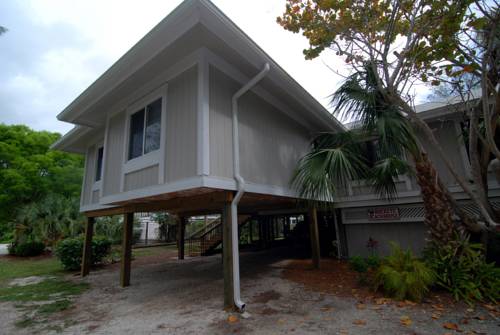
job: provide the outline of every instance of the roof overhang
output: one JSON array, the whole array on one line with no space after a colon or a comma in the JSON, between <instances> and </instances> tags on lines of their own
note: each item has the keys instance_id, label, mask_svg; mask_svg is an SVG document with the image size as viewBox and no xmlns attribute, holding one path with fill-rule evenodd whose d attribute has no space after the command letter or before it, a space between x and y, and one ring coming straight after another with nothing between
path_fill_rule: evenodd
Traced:
<instances>
[{"instance_id":1,"label":"roof overhang","mask_svg":"<svg viewBox=\"0 0 500 335\"><path fill-rule=\"evenodd\" d=\"M248 77L254 76L265 63L269 63L272 69L259 86L270 92L293 109L292 113L297 113L318 131L346 129L328 111L288 74L268 55L213 4L207 0L186 0L167 16L58 115L59 120L72 123L83 127L77 127L55 144L54 148L63 148L62 144L81 134L86 128L99 128L105 124L106 116L118 102L148 82L159 73L189 54L200 48L204 47L224 58L231 64L236 64L238 70Z\"/></svg>"},{"instance_id":2,"label":"roof overhang","mask_svg":"<svg viewBox=\"0 0 500 335\"><path fill-rule=\"evenodd\" d=\"M83 126L76 126L51 145L51 149L64 151L67 152L79 154L85 154L87 149L87 143L95 141L95 137L98 133L101 128L95 129L89 127Z\"/></svg>"}]
</instances>

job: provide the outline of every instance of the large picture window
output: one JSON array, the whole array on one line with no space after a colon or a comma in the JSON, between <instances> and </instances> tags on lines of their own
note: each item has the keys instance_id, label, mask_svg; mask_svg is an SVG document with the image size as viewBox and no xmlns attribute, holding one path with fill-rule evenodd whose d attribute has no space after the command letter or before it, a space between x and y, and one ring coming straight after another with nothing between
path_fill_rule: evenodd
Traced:
<instances>
[{"instance_id":1,"label":"large picture window","mask_svg":"<svg viewBox=\"0 0 500 335\"><path fill-rule=\"evenodd\" d=\"M144 108L131 115L130 120L130 130L129 143L128 158L129 160L159 149L160 148L161 126L161 111L162 99L160 98L149 104Z\"/></svg>"}]
</instances>

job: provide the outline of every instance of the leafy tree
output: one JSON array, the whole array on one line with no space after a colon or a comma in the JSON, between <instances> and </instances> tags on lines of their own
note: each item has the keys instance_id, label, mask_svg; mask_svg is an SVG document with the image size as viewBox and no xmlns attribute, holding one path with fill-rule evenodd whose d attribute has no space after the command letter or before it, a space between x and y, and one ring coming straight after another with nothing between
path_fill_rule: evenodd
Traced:
<instances>
[{"instance_id":1,"label":"leafy tree","mask_svg":"<svg viewBox=\"0 0 500 335\"><path fill-rule=\"evenodd\" d=\"M43 131L35 131L23 125L10 125L0 124L0 236L10 229L10 224L15 218L18 210L27 204L40 201L52 194L56 194L66 198L76 198L80 197L81 181L83 170L83 158L77 155L49 150L50 145L59 138L60 134Z\"/></svg>"},{"instance_id":2,"label":"leafy tree","mask_svg":"<svg viewBox=\"0 0 500 335\"><path fill-rule=\"evenodd\" d=\"M414 103L414 83L418 81L429 82L433 85L440 85L440 80L436 77L446 72L452 74L456 65L464 72L471 72L476 70L475 66L456 51L461 47L458 37L467 34L468 27L480 27L487 22L493 22L492 31L496 32L498 24L493 15L487 16L487 12L497 13L499 7L497 1L398 0L372 1L364 0L287 0L285 12L277 21L284 28L296 33L301 32L309 41L310 47L304 51L306 58L311 59L318 56L326 48L332 49L338 55L344 58L347 66L354 71L361 72L366 64L371 65L378 90L388 103L398 107L411 122L412 127L428 139L455 180L479 208L483 220L470 229L491 229L498 225L494 213L474 187L460 174L439 142L430 126L420 117L413 107ZM455 206L456 210L467 224L471 224L471 220ZM477 8L491 8L478 12ZM447 193L449 200L453 203L452 197ZM483 69L489 66L483 62ZM490 35L489 41L496 39Z\"/></svg>"},{"instance_id":3,"label":"leafy tree","mask_svg":"<svg viewBox=\"0 0 500 335\"><path fill-rule=\"evenodd\" d=\"M0 35L1 35L7 32L7 28L6 28L2 26L0 26Z\"/></svg>"}]
</instances>

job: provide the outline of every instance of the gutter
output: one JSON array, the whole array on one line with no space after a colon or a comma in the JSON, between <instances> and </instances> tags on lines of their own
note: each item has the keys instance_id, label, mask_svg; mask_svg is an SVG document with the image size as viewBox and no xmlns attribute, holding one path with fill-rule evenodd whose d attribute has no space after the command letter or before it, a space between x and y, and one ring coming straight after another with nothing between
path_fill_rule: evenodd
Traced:
<instances>
[{"instance_id":1,"label":"gutter","mask_svg":"<svg viewBox=\"0 0 500 335\"><path fill-rule=\"evenodd\" d=\"M233 164L234 176L237 186L237 193L231 204L232 245L233 279L233 291L234 303L238 310L242 312L245 308L245 303L241 301L240 292L239 250L238 221L238 204L240 200L245 192L245 182L240 173L239 140L238 117L238 99L266 76L270 69L269 63L266 63L261 71L253 78L233 95L232 100L232 117L233 139Z\"/></svg>"}]
</instances>

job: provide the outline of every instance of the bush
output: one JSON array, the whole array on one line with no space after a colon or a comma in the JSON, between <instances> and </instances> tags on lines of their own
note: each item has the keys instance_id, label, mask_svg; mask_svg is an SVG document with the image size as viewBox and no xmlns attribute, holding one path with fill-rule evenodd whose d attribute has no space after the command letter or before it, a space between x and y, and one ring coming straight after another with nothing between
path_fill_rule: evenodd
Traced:
<instances>
[{"instance_id":1,"label":"bush","mask_svg":"<svg viewBox=\"0 0 500 335\"><path fill-rule=\"evenodd\" d=\"M494 263L487 263L484 254L482 245L471 243L468 237L457 237L447 245L434 245L428 248L425 252L426 262L434 271L437 277L437 285L451 292L456 300L464 299L467 303L471 303L475 300L482 301L488 299L494 302L500 301L500 268L495 267Z\"/></svg>"},{"instance_id":2,"label":"bush","mask_svg":"<svg viewBox=\"0 0 500 335\"><path fill-rule=\"evenodd\" d=\"M58 244L55 251L65 270L77 270L80 268L82 260L84 239L83 236L73 238L68 238L61 241ZM108 238L101 236L95 236L92 241L92 249L91 264L94 265L102 262L105 257L108 256L111 250L111 242Z\"/></svg>"},{"instance_id":3,"label":"bush","mask_svg":"<svg viewBox=\"0 0 500 335\"><path fill-rule=\"evenodd\" d=\"M358 256L354 256L350 258L349 262L350 268L358 273L358 280L359 284L364 285L368 284L370 275L374 271L379 267L380 261L378 257L374 255L364 258Z\"/></svg>"},{"instance_id":4,"label":"bush","mask_svg":"<svg viewBox=\"0 0 500 335\"><path fill-rule=\"evenodd\" d=\"M29 240L21 242L16 242L9 245L8 249L10 254L13 255L25 257L35 256L39 255L43 253L45 249L45 245L41 242L36 240Z\"/></svg>"},{"instance_id":5,"label":"bush","mask_svg":"<svg viewBox=\"0 0 500 335\"><path fill-rule=\"evenodd\" d=\"M349 259L349 265L351 269L359 273L365 273L367 272L369 267L368 266L366 262L362 257L358 256L354 256Z\"/></svg>"},{"instance_id":6,"label":"bush","mask_svg":"<svg viewBox=\"0 0 500 335\"><path fill-rule=\"evenodd\" d=\"M374 277L374 283L377 290L380 288L388 295L400 300L407 299L419 302L429 290L429 287L435 282L435 276L434 271L423 262L416 258L410 250L404 251L397 245L393 243L391 246L391 254L383 260Z\"/></svg>"}]
</instances>

